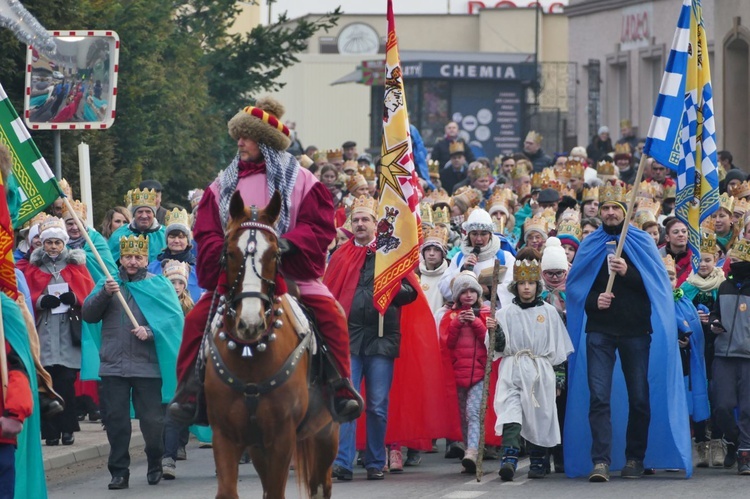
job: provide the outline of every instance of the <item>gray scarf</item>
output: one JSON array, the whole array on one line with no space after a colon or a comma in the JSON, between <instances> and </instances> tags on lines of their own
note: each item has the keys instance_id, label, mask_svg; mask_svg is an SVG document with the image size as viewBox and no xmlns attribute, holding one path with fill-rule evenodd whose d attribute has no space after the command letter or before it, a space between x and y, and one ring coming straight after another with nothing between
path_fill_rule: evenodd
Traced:
<instances>
[{"instance_id":1,"label":"gray scarf","mask_svg":"<svg viewBox=\"0 0 750 499\"><path fill-rule=\"evenodd\" d=\"M282 209L275 226L281 235L289 230L290 218L289 213L292 193L300 166L295 157L285 151L278 151L264 144L258 144L265 160L268 192L270 199L276 190L282 195ZM237 188L238 180L239 154L226 169L219 173L218 179L219 187L219 209L222 226L226 231L226 226L229 219L229 206L232 195Z\"/></svg>"}]
</instances>

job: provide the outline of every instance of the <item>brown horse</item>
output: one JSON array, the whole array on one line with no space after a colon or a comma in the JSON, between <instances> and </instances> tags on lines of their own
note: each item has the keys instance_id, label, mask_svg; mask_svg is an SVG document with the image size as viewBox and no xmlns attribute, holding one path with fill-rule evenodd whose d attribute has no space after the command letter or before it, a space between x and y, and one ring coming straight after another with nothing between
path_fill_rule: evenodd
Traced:
<instances>
[{"instance_id":1,"label":"brown horse","mask_svg":"<svg viewBox=\"0 0 750 499\"><path fill-rule=\"evenodd\" d=\"M330 498L332 485L331 469L338 447L338 424L333 421L320 387L310 379L312 331L301 335L295 329L288 298L275 296L275 282L280 258L277 235L273 226L280 212L281 200L277 191L265 209L247 208L238 192L230 200L231 220L228 225L222 264L230 290L220 300L206 345L207 363L205 378L205 394L209 421L213 431L213 448L218 480L217 498L237 498L238 464L244 449L249 447L253 463L260 477L266 498L284 498L292 455L296 456L296 470L299 485L305 487L309 496Z\"/></svg>"}]
</instances>

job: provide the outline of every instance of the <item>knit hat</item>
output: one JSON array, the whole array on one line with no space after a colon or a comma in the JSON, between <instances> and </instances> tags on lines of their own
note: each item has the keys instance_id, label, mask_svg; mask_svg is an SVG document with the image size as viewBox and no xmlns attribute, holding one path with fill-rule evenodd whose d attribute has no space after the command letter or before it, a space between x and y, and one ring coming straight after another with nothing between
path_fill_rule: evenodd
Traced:
<instances>
[{"instance_id":1,"label":"knit hat","mask_svg":"<svg viewBox=\"0 0 750 499\"><path fill-rule=\"evenodd\" d=\"M452 298L454 302L458 302L459 298L464 290L471 289L477 292L480 297L482 294L482 289L473 271L462 271L454 278L451 286L452 294Z\"/></svg>"},{"instance_id":2,"label":"knit hat","mask_svg":"<svg viewBox=\"0 0 750 499\"><path fill-rule=\"evenodd\" d=\"M286 150L290 144L290 130L280 121L283 116L285 109L281 103L269 96L257 100L254 106L248 106L234 116L228 123L229 134L235 141L241 137L248 138L260 144L265 144L274 149L280 151Z\"/></svg>"},{"instance_id":3,"label":"knit hat","mask_svg":"<svg viewBox=\"0 0 750 499\"><path fill-rule=\"evenodd\" d=\"M187 262L183 262L169 259L171 260L166 260L162 263L163 267L163 275L171 280L180 280L186 285L187 285L190 273L190 266Z\"/></svg>"},{"instance_id":4,"label":"knit hat","mask_svg":"<svg viewBox=\"0 0 750 499\"><path fill-rule=\"evenodd\" d=\"M480 208L475 208L470 214L467 220L462 225L463 229L467 234L472 231L481 231L494 232L495 227L491 217L488 212Z\"/></svg>"},{"instance_id":5,"label":"knit hat","mask_svg":"<svg viewBox=\"0 0 750 499\"><path fill-rule=\"evenodd\" d=\"M68 244L69 238L65 225L65 222L60 218L49 216L39 225L39 230L40 238L43 244L48 239L57 239L62 240L64 244Z\"/></svg>"},{"instance_id":6,"label":"knit hat","mask_svg":"<svg viewBox=\"0 0 750 499\"><path fill-rule=\"evenodd\" d=\"M542 257L541 264L542 271L551 270L568 270L569 266L565 251L562 247L560 239L556 237L549 237L546 242Z\"/></svg>"}]
</instances>

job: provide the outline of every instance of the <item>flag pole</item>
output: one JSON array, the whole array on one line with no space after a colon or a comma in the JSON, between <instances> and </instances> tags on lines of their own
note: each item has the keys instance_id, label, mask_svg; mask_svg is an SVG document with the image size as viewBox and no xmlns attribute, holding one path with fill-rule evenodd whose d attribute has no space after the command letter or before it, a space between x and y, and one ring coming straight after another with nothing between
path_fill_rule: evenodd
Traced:
<instances>
[{"instance_id":1,"label":"flag pole","mask_svg":"<svg viewBox=\"0 0 750 499\"><path fill-rule=\"evenodd\" d=\"M2 312L2 306L0 306L0 378L2 385L2 394L3 406L5 406L5 402L7 398L9 380L8 382L8 370L7 357L5 345L5 339Z\"/></svg>"},{"instance_id":2,"label":"flag pole","mask_svg":"<svg viewBox=\"0 0 750 499\"><path fill-rule=\"evenodd\" d=\"M68 212L72 215L75 222L90 248L107 279L113 278L112 277L90 237L86 228L75 212L67 196L62 194L62 198L67 208ZM127 302L121 292L119 290L115 295L117 296L124 310L134 327L134 328L138 328L139 324L127 304Z\"/></svg>"},{"instance_id":3,"label":"flag pole","mask_svg":"<svg viewBox=\"0 0 750 499\"><path fill-rule=\"evenodd\" d=\"M630 222L634 208L645 166L647 159L646 155L642 153L631 194L628 204L619 241L616 248L615 254L615 258L620 258L622 253L624 243L630 224ZM605 292L610 293L612 289L616 273L611 271Z\"/></svg>"}]
</instances>

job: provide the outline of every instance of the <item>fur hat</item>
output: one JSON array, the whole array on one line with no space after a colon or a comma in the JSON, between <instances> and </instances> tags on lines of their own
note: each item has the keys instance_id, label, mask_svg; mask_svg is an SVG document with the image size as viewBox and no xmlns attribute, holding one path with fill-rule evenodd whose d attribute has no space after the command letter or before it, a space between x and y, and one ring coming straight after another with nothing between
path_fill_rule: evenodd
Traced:
<instances>
[{"instance_id":1,"label":"fur hat","mask_svg":"<svg viewBox=\"0 0 750 499\"><path fill-rule=\"evenodd\" d=\"M457 303L462 292L468 289L475 290L480 297L482 294L482 289L473 271L462 271L454 278L451 287L453 301Z\"/></svg>"},{"instance_id":2,"label":"fur hat","mask_svg":"<svg viewBox=\"0 0 750 499\"><path fill-rule=\"evenodd\" d=\"M541 262L541 267L542 271L549 270L568 270L569 266L565 251L562 247L560 239L556 237L549 237L546 242Z\"/></svg>"},{"instance_id":3,"label":"fur hat","mask_svg":"<svg viewBox=\"0 0 750 499\"><path fill-rule=\"evenodd\" d=\"M283 116L285 109L283 105L269 96L257 100L254 106L248 106L234 116L228 123L229 134L235 141L242 137L249 138L260 144L264 144L278 151L284 151L290 146L290 130L280 121Z\"/></svg>"},{"instance_id":4,"label":"fur hat","mask_svg":"<svg viewBox=\"0 0 750 499\"><path fill-rule=\"evenodd\" d=\"M39 225L40 237L43 244L48 239L57 239L62 240L64 244L68 244L69 238L65 225L65 222L60 218L49 216Z\"/></svg>"}]
</instances>

